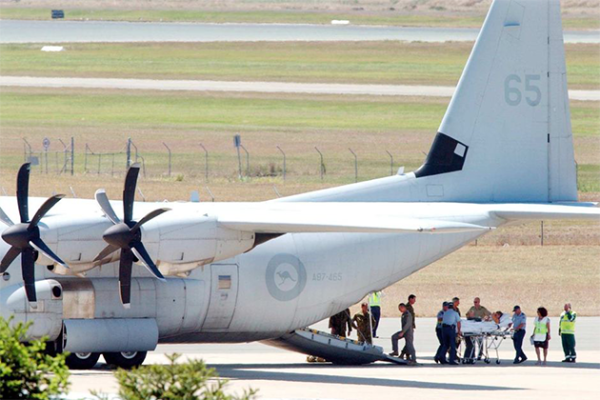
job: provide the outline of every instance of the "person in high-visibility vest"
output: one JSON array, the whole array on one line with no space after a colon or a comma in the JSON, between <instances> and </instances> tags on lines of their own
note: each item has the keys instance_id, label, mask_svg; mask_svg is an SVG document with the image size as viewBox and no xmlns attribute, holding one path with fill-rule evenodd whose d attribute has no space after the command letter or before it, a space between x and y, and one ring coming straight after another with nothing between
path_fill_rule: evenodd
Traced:
<instances>
[{"instance_id":1,"label":"person in high-visibility vest","mask_svg":"<svg viewBox=\"0 0 600 400\"><path fill-rule=\"evenodd\" d=\"M569 362L576 363L576 353L575 348L576 344L575 339L575 331L576 313L572 311L570 302L564 305L564 312L560 316L559 335L561 336L563 349L565 356L564 362Z\"/></svg>"},{"instance_id":2,"label":"person in high-visibility vest","mask_svg":"<svg viewBox=\"0 0 600 400\"><path fill-rule=\"evenodd\" d=\"M548 313L547 309L543 307L539 307L537 310L537 316L534 321L534 332L532 336L533 342L538 360L536 365L546 365L548 349L548 343L551 338L550 331L550 320L548 317ZM540 353L543 348L543 362L542 362Z\"/></svg>"},{"instance_id":3,"label":"person in high-visibility vest","mask_svg":"<svg viewBox=\"0 0 600 400\"><path fill-rule=\"evenodd\" d=\"M371 313L374 318L375 322L372 329L373 333L373 337L377 338L377 329L380 321L381 315L381 298L383 295L383 291L377 291L370 294L368 298L369 306Z\"/></svg>"}]
</instances>

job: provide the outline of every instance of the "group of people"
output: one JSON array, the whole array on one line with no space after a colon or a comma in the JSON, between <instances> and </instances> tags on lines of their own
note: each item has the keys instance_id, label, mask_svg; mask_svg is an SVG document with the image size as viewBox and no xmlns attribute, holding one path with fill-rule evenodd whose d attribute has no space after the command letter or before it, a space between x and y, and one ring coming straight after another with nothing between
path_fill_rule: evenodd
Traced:
<instances>
[{"instance_id":1,"label":"group of people","mask_svg":"<svg viewBox=\"0 0 600 400\"><path fill-rule=\"evenodd\" d=\"M523 349L523 343L526 336L527 317L518 304L514 306L512 316L500 311L492 312L482 305L479 297L474 298L473 305L466 313L466 319L462 319L459 307L460 300L457 296L450 301L443 302L442 309L438 312L435 331L440 345L434 357L435 363L457 365L459 360L457 349L461 341L463 321L489 321L504 329L511 329L515 353L514 364L520 364L528 359ZM349 308L331 317L329 321L331 333L346 338L355 328L359 341L371 344L373 337L377 338L377 329L380 321L382 292L374 292L369 297L368 302L361 303L361 311L351 317ZM406 302L398 305L401 316L401 329L392 335L391 339L393 351L389 355L408 360L408 364L416 365L416 353L414 345L415 316L414 305L417 297L412 293ZM530 338L537 355L537 365L546 365L548 349L551 338L551 327L547 309L539 306L534 323L534 330ZM563 362L576 363L575 338L575 328L576 314L571 308L571 303L566 303L560 316L558 333L561 338L563 350L565 355ZM463 355L468 360L475 360L475 344L467 334L465 338L465 350ZM403 338L406 346L399 352L399 343ZM481 359L484 345L480 343L478 358Z\"/></svg>"},{"instance_id":2,"label":"group of people","mask_svg":"<svg viewBox=\"0 0 600 400\"><path fill-rule=\"evenodd\" d=\"M452 301L444 302L443 307L437 316L436 332L440 345L434 359L436 363L458 365L457 346L460 342L461 328L460 299L456 297ZM512 318L500 311L492 313L482 305L480 298L476 297L473 305L466 314L467 320L484 321L493 321L500 329L504 327L511 330L515 354L513 364L519 364L524 362L528 359L523 349L523 344L526 334L527 318L519 305L514 305ZM536 365L546 365L549 343L551 339L551 327L547 309L539 306L534 323L534 330L530 338L535 348L537 359ZM565 356L563 362L576 362L575 341L575 327L576 313L572 311L570 303L565 303L559 322L559 334L562 340L562 345ZM470 338L466 336L465 341L466 346L464 356L469 360L474 360L475 353L474 344ZM478 360L482 357L483 348L479 347ZM446 354L450 355L448 360Z\"/></svg>"}]
</instances>

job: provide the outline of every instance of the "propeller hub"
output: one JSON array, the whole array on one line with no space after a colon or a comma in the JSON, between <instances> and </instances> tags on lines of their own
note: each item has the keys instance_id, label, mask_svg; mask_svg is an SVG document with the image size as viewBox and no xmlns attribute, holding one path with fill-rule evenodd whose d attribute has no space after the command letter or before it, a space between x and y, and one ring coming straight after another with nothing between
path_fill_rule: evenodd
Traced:
<instances>
[{"instance_id":1,"label":"propeller hub","mask_svg":"<svg viewBox=\"0 0 600 400\"><path fill-rule=\"evenodd\" d=\"M29 223L20 223L9 227L4 230L1 236L4 241L9 244L19 249L23 249L29 247L29 242L33 239L37 237L39 232L36 226L34 229L29 229Z\"/></svg>"},{"instance_id":2,"label":"propeller hub","mask_svg":"<svg viewBox=\"0 0 600 400\"><path fill-rule=\"evenodd\" d=\"M103 239L109 244L121 248L129 248L131 243L137 241L141 240L141 232L139 229L135 232L132 232L131 228L124 222L117 224L110 227L105 231L103 235Z\"/></svg>"}]
</instances>

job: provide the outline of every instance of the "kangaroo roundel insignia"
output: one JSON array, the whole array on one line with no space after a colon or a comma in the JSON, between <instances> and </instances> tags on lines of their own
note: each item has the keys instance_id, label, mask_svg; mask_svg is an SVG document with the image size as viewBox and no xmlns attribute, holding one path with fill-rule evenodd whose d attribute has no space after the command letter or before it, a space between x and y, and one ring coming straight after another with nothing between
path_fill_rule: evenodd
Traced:
<instances>
[{"instance_id":1,"label":"kangaroo roundel insignia","mask_svg":"<svg viewBox=\"0 0 600 400\"><path fill-rule=\"evenodd\" d=\"M306 286L307 277L306 270L302 262L295 256L291 254L277 254L268 263L266 271L266 282L269 293L276 299L282 301L289 301L299 296Z\"/></svg>"}]
</instances>

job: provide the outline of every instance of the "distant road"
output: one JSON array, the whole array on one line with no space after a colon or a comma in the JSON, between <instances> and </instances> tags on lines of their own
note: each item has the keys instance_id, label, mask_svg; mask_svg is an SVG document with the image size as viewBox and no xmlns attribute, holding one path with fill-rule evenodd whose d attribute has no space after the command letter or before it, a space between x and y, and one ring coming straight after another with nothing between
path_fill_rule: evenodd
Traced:
<instances>
[{"instance_id":1,"label":"distant road","mask_svg":"<svg viewBox=\"0 0 600 400\"><path fill-rule=\"evenodd\" d=\"M435 42L458 41L474 41L480 29L472 28L387 27L378 26L278 24L230 24L184 23L127 22L91 21L44 21L0 20L0 43L51 43L74 42L162 42L166 41L187 42L246 41L374 41L389 40ZM600 43L600 31L565 31L564 38L566 43Z\"/></svg>"},{"instance_id":2,"label":"distant road","mask_svg":"<svg viewBox=\"0 0 600 400\"><path fill-rule=\"evenodd\" d=\"M288 93L354 95L402 96L451 97L454 92L454 87L442 86L387 85L369 84L338 84L316 83L259 82L225 81L180 80L124 79L98 78L62 78L38 77L0 76L0 86L27 87L76 88L101 89L142 90L237 92L272 93ZM593 101L600 101L600 90L570 90L569 97L574 100Z\"/></svg>"}]
</instances>

